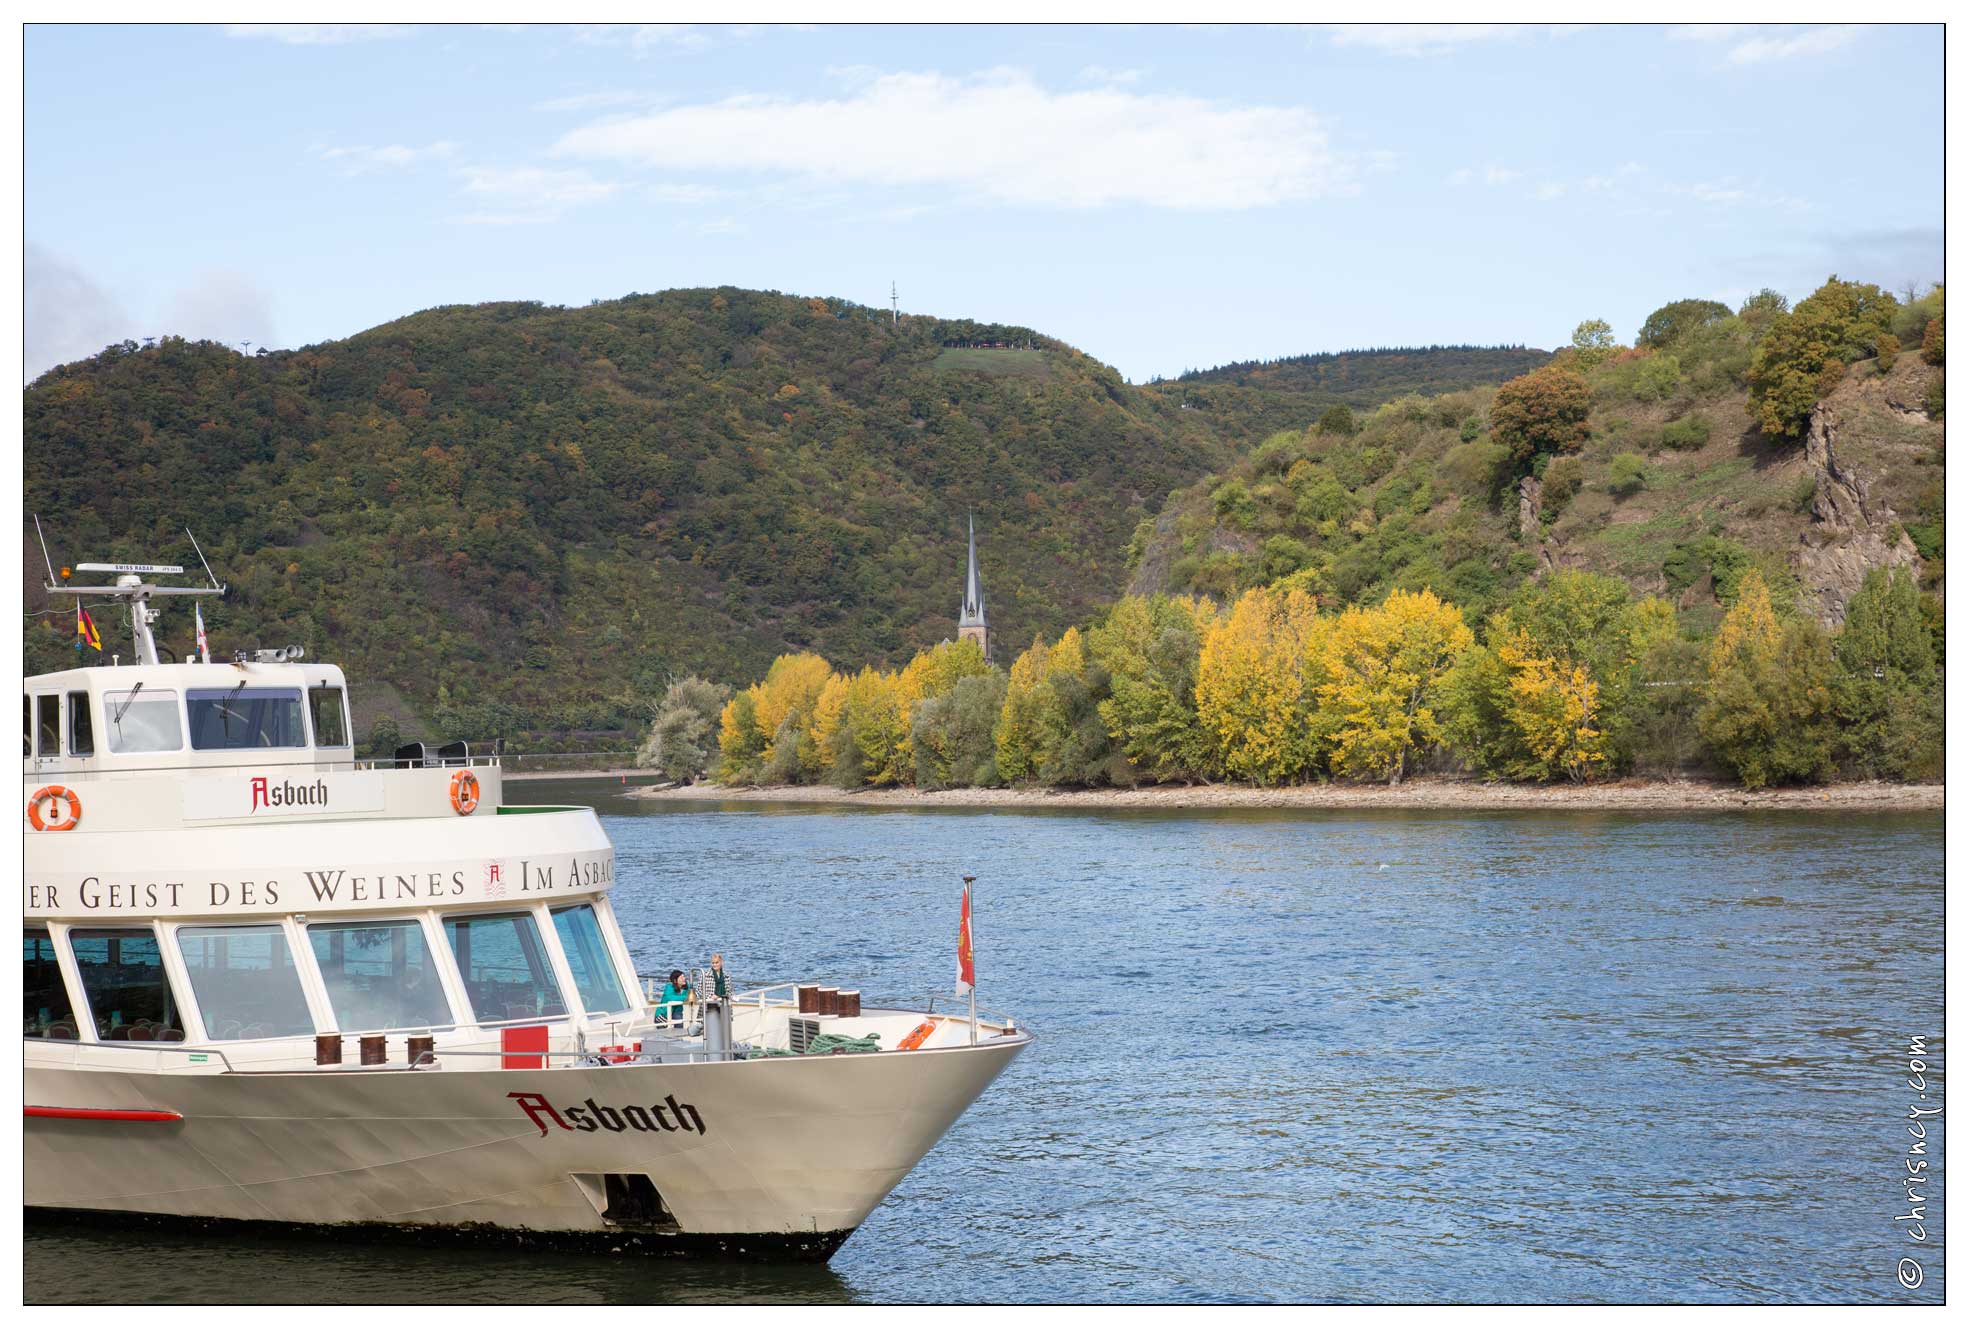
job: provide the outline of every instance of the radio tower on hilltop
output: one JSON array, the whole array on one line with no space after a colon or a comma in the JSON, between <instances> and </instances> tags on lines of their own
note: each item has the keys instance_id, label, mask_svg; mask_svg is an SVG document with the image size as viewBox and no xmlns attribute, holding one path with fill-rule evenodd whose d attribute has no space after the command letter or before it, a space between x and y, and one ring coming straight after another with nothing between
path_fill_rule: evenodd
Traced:
<instances>
[{"instance_id":1,"label":"radio tower on hilltop","mask_svg":"<svg viewBox=\"0 0 1969 1329\"><path fill-rule=\"evenodd\" d=\"M892 325L899 325L899 308L896 285L892 279L891 303L892 301Z\"/></svg>"}]
</instances>

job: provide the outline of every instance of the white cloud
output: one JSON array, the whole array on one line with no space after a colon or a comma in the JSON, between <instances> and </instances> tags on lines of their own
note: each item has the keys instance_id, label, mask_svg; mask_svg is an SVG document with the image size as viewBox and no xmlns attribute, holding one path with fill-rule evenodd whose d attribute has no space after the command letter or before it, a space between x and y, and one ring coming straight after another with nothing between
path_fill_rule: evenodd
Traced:
<instances>
[{"instance_id":1,"label":"white cloud","mask_svg":"<svg viewBox=\"0 0 1969 1329\"><path fill-rule=\"evenodd\" d=\"M1853 24L1803 28L1778 25L1724 24L1675 25L1665 32L1669 40L1710 44L1733 43L1724 58L1727 64L1742 65L1776 62L1804 56L1823 54L1843 47L1859 35L1860 27Z\"/></svg>"},{"instance_id":2,"label":"white cloud","mask_svg":"<svg viewBox=\"0 0 1969 1329\"><path fill-rule=\"evenodd\" d=\"M339 163L349 175L376 169L404 168L425 161L447 158L455 153L457 145L449 141L437 141L420 148L399 144L378 147L364 146L333 147L318 149L322 160Z\"/></svg>"},{"instance_id":3,"label":"white cloud","mask_svg":"<svg viewBox=\"0 0 1969 1329\"><path fill-rule=\"evenodd\" d=\"M1497 187L1513 183L1524 178L1525 171L1489 164L1480 169L1469 167L1459 168L1449 175L1449 183L1458 186L1478 181L1488 187Z\"/></svg>"},{"instance_id":4,"label":"white cloud","mask_svg":"<svg viewBox=\"0 0 1969 1329\"><path fill-rule=\"evenodd\" d=\"M732 217L721 217L698 225L693 228L698 235L738 234L744 230L743 226Z\"/></svg>"},{"instance_id":5,"label":"white cloud","mask_svg":"<svg viewBox=\"0 0 1969 1329\"><path fill-rule=\"evenodd\" d=\"M559 170L534 167L494 167L474 166L460 169L466 192L484 206L485 210L456 218L467 223L501 225L551 222L571 208L609 198L618 188L617 184L597 180L584 170Z\"/></svg>"},{"instance_id":6,"label":"white cloud","mask_svg":"<svg viewBox=\"0 0 1969 1329\"><path fill-rule=\"evenodd\" d=\"M1113 68L1097 64L1090 64L1080 71L1080 79L1086 82L1110 85L1132 85L1138 83L1147 71L1136 68Z\"/></svg>"},{"instance_id":7,"label":"white cloud","mask_svg":"<svg viewBox=\"0 0 1969 1329\"><path fill-rule=\"evenodd\" d=\"M1302 109L1233 105L1180 95L1147 95L1111 88L1052 93L1023 72L998 70L962 79L929 72L879 75L841 99L805 100L749 95L591 125L565 134L554 150L561 156L680 170L776 173L815 182L938 187L1014 205L1078 208L1131 204L1191 210L1239 209L1353 192L1354 162L1330 146L1322 118Z\"/></svg>"},{"instance_id":8,"label":"white cloud","mask_svg":"<svg viewBox=\"0 0 1969 1329\"><path fill-rule=\"evenodd\" d=\"M1811 29L1784 36L1760 37L1742 43L1732 48L1727 57L1729 64L1740 65L1774 62L1804 56L1824 54L1846 45L1859 34L1858 25L1839 25Z\"/></svg>"},{"instance_id":9,"label":"white cloud","mask_svg":"<svg viewBox=\"0 0 1969 1329\"><path fill-rule=\"evenodd\" d=\"M31 240L23 252L23 355L25 375L28 382L50 368L92 356L109 344L134 336L134 323L117 300L76 266Z\"/></svg>"},{"instance_id":10,"label":"white cloud","mask_svg":"<svg viewBox=\"0 0 1969 1329\"><path fill-rule=\"evenodd\" d=\"M205 339L237 346L244 341L261 347L274 343L273 305L271 296L246 274L229 270L212 270L201 274L193 285L178 291L166 309L162 332L191 339Z\"/></svg>"},{"instance_id":11,"label":"white cloud","mask_svg":"<svg viewBox=\"0 0 1969 1329\"><path fill-rule=\"evenodd\" d=\"M1567 191L1567 186L1563 184L1554 182L1549 182L1540 185L1535 192L1535 198L1539 201L1553 201L1563 196Z\"/></svg>"},{"instance_id":12,"label":"white cloud","mask_svg":"<svg viewBox=\"0 0 1969 1329\"><path fill-rule=\"evenodd\" d=\"M233 38L261 38L292 45L333 45L364 41L393 39L411 36L415 30L412 26L399 24L229 24L225 26L226 35Z\"/></svg>"}]
</instances>

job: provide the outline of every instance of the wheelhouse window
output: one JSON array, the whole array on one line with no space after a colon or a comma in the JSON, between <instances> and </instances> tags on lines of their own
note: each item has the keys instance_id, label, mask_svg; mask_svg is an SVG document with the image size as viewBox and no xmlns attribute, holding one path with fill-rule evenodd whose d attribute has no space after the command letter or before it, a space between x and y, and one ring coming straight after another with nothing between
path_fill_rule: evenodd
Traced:
<instances>
[{"instance_id":1,"label":"wheelhouse window","mask_svg":"<svg viewBox=\"0 0 1969 1329\"><path fill-rule=\"evenodd\" d=\"M593 907L585 904L552 910L554 926L585 1011L597 1013L620 1011L627 1007L620 981Z\"/></svg>"},{"instance_id":2,"label":"wheelhouse window","mask_svg":"<svg viewBox=\"0 0 1969 1329\"><path fill-rule=\"evenodd\" d=\"M379 922L342 922L308 925L308 936L339 1030L347 1032L450 1026L453 1018L420 924L413 920Z\"/></svg>"},{"instance_id":3,"label":"wheelhouse window","mask_svg":"<svg viewBox=\"0 0 1969 1329\"><path fill-rule=\"evenodd\" d=\"M75 756L92 756L94 751L93 720L89 695L86 691L72 691L67 694L69 715L69 752Z\"/></svg>"},{"instance_id":4,"label":"wheelhouse window","mask_svg":"<svg viewBox=\"0 0 1969 1329\"><path fill-rule=\"evenodd\" d=\"M476 1020L485 1023L563 1016L568 1012L549 963L533 915L523 913L453 916L445 919L446 932Z\"/></svg>"},{"instance_id":5,"label":"wheelhouse window","mask_svg":"<svg viewBox=\"0 0 1969 1329\"><path fill-rule=\"evenodd\" d=\"M55 1040L77 1040L79 1035L70 1000L60 969L54 942L48 931L30 929L24 933L24 1024L26 1037Z\"/></svg>"},{"instance_id":6,"label":"wheelhouse window","mask_svg":"<svg viewBox=\"0 0 1969 1329\"><path fill-rule=\"evenodd\" d=\"M187 696L193 750L227 750L306 747L307 740L302 725L300 690L241 686L222 689L190 689Z\"/></svg>"},{"instance_id":7,"label":"wheelhouse window","mask_svg":"<svg viewBox=\"0 0 1969 1329\"><path fill-rule=\"evenodd\" d=\"M60 756L60 698L58 694L36 696L37 737L38 755L45 758Z\"/></svg>"},{"instance_id":8,"label":"wheelhouse window","mask_svg":"<svg viewBox=\"0 0 1969 1329\"><path fill-rule=\"evenodd\" d=\"M345 747L350 745L343 701L343 689L327 686L309 688L308 697L316 747Z\"/></svg>"},{"instance_id":9,"label":"wheelhouse window","mask_svg":"<svg viewBox=\"0 0 1969 1329\"><path fill-rule=\"evenodd\" d=\"M105 1041L182 1041L184 1037L182 1010L164 968L161 947L150 929L71 929L68 940L98 1039Z\"/></svg>"},{"instance_id":10,"label":"wheelhouse window","mask_svg":"<svg viewBox=\"0 0 1969 1329\"><path fill-rule=\"evenodd\" d=\"M276 925L180 928L176 937L207 1034L214 1040L254 1039L314 1033L314 1026L283 928Z\"/></svg>"},{"instance_id":11,"label":"wheelhouse window","mask_svg":"<svg viewBox=\"0 0 1969 1329\"><path fill-rule=\"evenodd\" d=\"M183 746L178 697L174 690L141 687L127 691L104 693L104 710L109 749L113 753L148 753L180 750Z\"/></svg>"}]
</instances>

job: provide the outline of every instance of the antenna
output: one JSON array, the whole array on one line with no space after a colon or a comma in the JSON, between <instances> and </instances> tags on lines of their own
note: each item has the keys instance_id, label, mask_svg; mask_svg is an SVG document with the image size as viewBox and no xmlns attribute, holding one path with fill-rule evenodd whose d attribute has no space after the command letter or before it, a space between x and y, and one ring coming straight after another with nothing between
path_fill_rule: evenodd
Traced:
<instances>
[{"instance_id":1,"label":"antenna","mask_svg":"<svg viewBox=\"0 0 1969 1329\"><path fill-rule=\"evenodd\" d=\"M892 325L899 325L899 308L896 284L892 279L892 289L891 293L892 309Z\"/></svg>"},{"instance_id":2,"label":"antenna","mask_svg":"<svg viewBox=\"0 0 1969 1329\"><path fill-rule=\"evenodd\" d=\"M37 513L34 518L37 531L37 537L42 548L49 575L46 587L51 590L57 586L57 579L52 561L49 556L45 540L45 536Z\"/></svg>"},{"instance_id":3,"label":"antenna","mask_svg":"<svg viewBox=\"0 0 1969 1329\"><path fill-rule=\"evenodd\" d=\"M186 527L186 533L199 557L212 587L223 592L226 588L217 582L202 551L190 529Z\"/></svg>"}]
</instances>

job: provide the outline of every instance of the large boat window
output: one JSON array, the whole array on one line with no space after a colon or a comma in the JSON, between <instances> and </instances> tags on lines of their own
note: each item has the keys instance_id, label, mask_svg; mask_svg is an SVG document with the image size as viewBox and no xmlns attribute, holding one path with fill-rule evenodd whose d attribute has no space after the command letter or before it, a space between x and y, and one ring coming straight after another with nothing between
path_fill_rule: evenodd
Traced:
<instances>
[{"instance_id":1,"label":"large boat window","mask_svg":"<svg viewBox=\"0 0 1969 1329\"><path fill-rule=\"evenodd\" d=\"M77 1040L79 1035L69 996L62 977L54 943L49 933L44 930L27 930L24 935L24 1024L26 1037L57 1040Z\"/></svg>"},{"instance_id":2,"label":"large boat window","mask_svg":"<svg viewBox=\"0 0 1969 1329\"><path fill-rule=\"evenodd\" d=\"M182 1012L163 965L161 947L150 929L72 929L67 937L98 1038L107 1041L182 1041L184 1036Z\"/></svg>"},{"instance_id":3,"label":"large boat window","mask_svg":"<svg viewBox=\"0 0 1969 1329\"><path fill-rule=\"evenodd\" d=\"M89 695L86 691L72 691L67 694L69 713L69 749L72 756L92 756L94 751L93 720Z\"/></svg>"},{"instance_id":4,"label":"large boat window","mask_svg":"<svg viewBox=\"0 0 1969 1329\"><path fill-rule=\"evenodd\" d=\"M237 686L223 689L189 689L187 694L192 746L195 750L224 750L304 747L307 741L302 726L299 690Z\"/></svg>"},{"instance_id":5,"label":"large boat window","mask_svg":"<svg viewBox=\"0 0 1969 1329\"><path fill-rule=\"evenodd\" d=\"M177 938L207 1035L215 1040L252 1039L314 1033L314 1026L284 931L278 924L223 927L179 928Z\"/></svg>"},{"instance_id":6,"label":"large boat window","mask_svg":"<svg viewBox=\"0 0 1969 1329\"><path fill-rule=\"evenodd\" d=\"M31 696L24 696L24 725L23 754L24 758L33 756L32 740L33 734L33 700Z\"/></svg>"},{"instance_id":7,"label":"large boat window","mask_svg":"<svg viewBox=\"0 0 1969 1329\"><path fill-rule=\"evenodd\" d=\"M562 1016L567 1013L532 914L509 914L450 916L445 921L446 932L476 1020L483 1023Z\"/></svg>"},{"instance_id":8,"label":"large boat window","mask_svg":"<svg viewBox=\"0 0 1969 1329\"><path fill-rule=\"evenodd\" d=\"M317 747L344 747L350 745L343 704L343 691L338 687L318 686L308 690L309 703L313 724L314 740Z\"/></svg>"},{"instance_id":9,"label":"large boat window","mask_svg":"<svg viewBox=\"0 0 1969 1329\"><path fill-rule=\"evenodd\" d=\"M36 696L38 755L43 758L60 756L60 698L58 694Z\"/></svg>"},{"instance_id":10,"label":"large boat window","mask_svg":"<svg viewBox=\"0 0 1969 1329\"><path fill-rule=\"evenodd\" d=\"M597 1013L620 1011L627 1007L620 981L592 906L584 904L552 910L555 929L585 1011Z\"/></svg>"},{"instance_id":11,"label":"large boat window","mask_svg":"<svg viewBox=\"0 0 1969 1329\"><path fill-rule=\"evenodd\" d=\"M351 1032L449 1026L452 1016L420 924L413 920L377 922L344 922L308 925L308 936L340 1031Z\"/></svg>"},{"instance_id":12,"label":"large boat window","mask_svg":"<svg viewBox=\"0 0 1969 1329\"><path fill-rule=\"evenodd\" d=\"M130 691L106 692L103 699L109 749L114 753L142 753L180 750L183 744L177 693L172 690L141 687Z\"/></svg>"}]
</instances>

